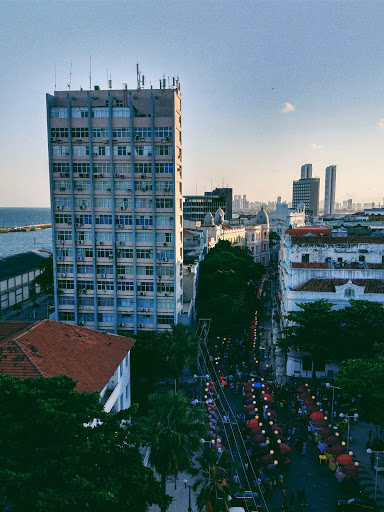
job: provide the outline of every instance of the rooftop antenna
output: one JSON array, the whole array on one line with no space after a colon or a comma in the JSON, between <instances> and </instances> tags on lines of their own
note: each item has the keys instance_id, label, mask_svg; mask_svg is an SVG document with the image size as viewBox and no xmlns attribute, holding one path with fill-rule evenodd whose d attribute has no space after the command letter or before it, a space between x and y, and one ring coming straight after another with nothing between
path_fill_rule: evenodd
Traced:
<instances>
[{"instance_id":1,"label":"rooftop antenna","mask_svg":"<svg viewBox=\"0 0 384 512\"><path fill-rule=\"evenodd\" d=\"M69 83L67 85L68 89L71 90L71 86L72 74L72 61L71 59L70 68L69 79Z\"/></svg>"},{"instance_id":2,"label":"rooftop antenna","mask_svg":"<svg viewBox=\"0 0 384 512\"><path fill-rule=\"evenodd\" d=\"M89 88L91 91L92 87L92 82L91 84L92 77L91 79L92 75L91 59L91 55L90 53L90 58L89 62L90 64L89 71L90 69L89 74Z\"/></svg>"},{"instance_id":3,"label":"rooftop antenna","mask_svg":"<svg viewBox=\"0 0 384 512\"><path fill-rule=\"evenodd\" d=\"M140 90L141 88L141 74L139 66L139 64L138 62L136 66L137 78L137 89Z\"/></svg>"}]
</instances>

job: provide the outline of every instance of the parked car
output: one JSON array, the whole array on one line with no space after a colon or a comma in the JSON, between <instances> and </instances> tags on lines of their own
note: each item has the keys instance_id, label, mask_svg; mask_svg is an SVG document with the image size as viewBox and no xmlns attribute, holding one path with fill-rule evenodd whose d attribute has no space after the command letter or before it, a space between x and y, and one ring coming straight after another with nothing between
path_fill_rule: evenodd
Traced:
<instances>
[{"instance_id":1,"label":"parked car","mask_svg":"<svg viewBox=\"0 0 384 512\"><path fill-rule=\"evenodd\" d=\"M378 512L379 509L375 503L367 499L358 497L359 498L353 498L348 500L342 499L338 500L337 505L337 510L341 512Z\"/></svg>"}]
</instances>

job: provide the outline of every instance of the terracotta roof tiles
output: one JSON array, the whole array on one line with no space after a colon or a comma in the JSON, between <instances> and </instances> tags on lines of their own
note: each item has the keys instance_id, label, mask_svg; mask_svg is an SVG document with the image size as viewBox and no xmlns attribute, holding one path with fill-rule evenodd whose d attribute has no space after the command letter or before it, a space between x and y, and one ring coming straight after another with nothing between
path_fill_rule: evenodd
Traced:
<instances>
[{"instance_id":1,"label":"terracotta roof tiles","mask_svg":"<svg viewBox=\"0 0 384 512\"><path fill-rule=\"evenodd\" d=\"M320 292L336 292L336 286L340 286L344 285L348 283L348 279L318 279L314 278L296 287L293 291ZM352 279L352 284L365 287L364 293L380 294L384 294L384 281L377 279Z\"/></svg>"},{"instance_id":2,"label":"terracotta roof tiles","mask_svg":"<svg viewBox=\"0 0 384 512\"><path fill-rule=\"evenodd\" d=\"M0 322L0 373L20 378L43 376L50 377L61 375L66 375L78 381L77 387L78 391L101 391L107 383L136 341L122 336L106 333L100 331L49 320L45 320L34 323L29 323L22 326L17 322Z\"/></svg>"}]
</instances>

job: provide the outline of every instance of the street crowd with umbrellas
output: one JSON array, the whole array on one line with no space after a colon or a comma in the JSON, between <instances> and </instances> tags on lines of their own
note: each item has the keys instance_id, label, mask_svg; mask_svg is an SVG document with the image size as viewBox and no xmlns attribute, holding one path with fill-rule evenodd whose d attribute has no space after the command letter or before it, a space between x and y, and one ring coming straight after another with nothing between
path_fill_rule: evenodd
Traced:
<instances>
[{"instance_id":1,"label":"street crowd with umbrellas","mask_svg":"<svg viewBox=\"0 0 384 512\"><path fill-rule=\"evenodd\" d=\"M353 486L359 475L359 463L353 460L353 453L349 448L350 435L349 430L349 418L357 419L357 415L336 420L336 414L333 410L333 401L331 414L325 409L330 407L329 399L324 401L325 383L312 384L312 391L308 383L299 385L280 383L273 379L273 370L271 365L259 363L256 338L257 314L251 326L249 341L242 340L218 339L212 364L211 380L207 380L205 390L205 403L211 443L222 453L229 449L238 429L244 448L245 455L238 454L242 459L242 471L237 471L233 478L242 480L245 487L259 494L259 500L276 492L282 492L282 510L296 510L293 504L305 502L305 488L295 495L288 496L284 481L285 475L292 463L292 453L305 455L308 443L317 446L318 452L316 463L323 465L325 471L329 470L343 487ZM239 404L242 395L242 410L232 404Z\"/></svg>"}]
</instances>

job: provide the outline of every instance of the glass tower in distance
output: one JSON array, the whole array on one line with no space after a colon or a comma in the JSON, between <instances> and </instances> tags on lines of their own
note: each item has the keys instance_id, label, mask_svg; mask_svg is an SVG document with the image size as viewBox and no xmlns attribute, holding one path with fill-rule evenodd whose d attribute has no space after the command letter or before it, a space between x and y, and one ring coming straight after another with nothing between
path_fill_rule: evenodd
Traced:
<instances>
[{"instance_id":1,"label":"glass tower in distance","mask_svg":"<svg viewBox=\"0 0 384 512\"><path fill-rule=\"evenodd\" d=\"M57 320L115 333L128 331L168 329L171 323L176 323L182 310L182 121L180 85L178 79L174 86L167 88L164 80L159 89L102 90L96 85L95 90L59 91L46 96L53 249L55 310Z\"/></svg>"}]
</instances>

